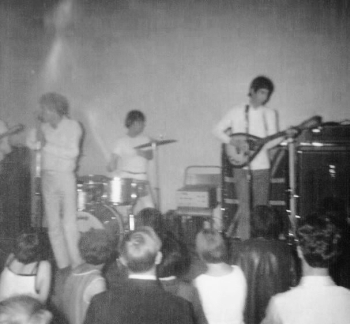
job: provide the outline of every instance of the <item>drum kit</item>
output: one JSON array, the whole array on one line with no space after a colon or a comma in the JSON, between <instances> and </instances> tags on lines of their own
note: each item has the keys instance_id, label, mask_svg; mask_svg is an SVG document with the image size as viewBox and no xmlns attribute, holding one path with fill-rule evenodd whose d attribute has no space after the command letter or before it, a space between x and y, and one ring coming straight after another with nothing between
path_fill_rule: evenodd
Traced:
<instances>
[{"instance_id":1,"label":"drum kit","mask_svg":"<svg viewBox=\"0 0 350 324\"><path fill-rule=\"evenodd\" d=\"M77 185L77 206L78 212L77 216L78 228L80 232L86 232L92 228L99 229L105 228L110 235L119 241L122 237L124 232L128 230L133 230L133 210L142 189L143 185L140 181L127 178L111 178L101 175L88 175L78 178ZM128 214L125 218L118 208L121 206L127 207ZM127 218L127 223L123 220Z\"/></svg>"},{"instance_id":2,"label":"drum kit","mask_svg":"<svg viewBox=\"0 0 350 324\"><path fill-rule=\"evenodd\" d=\"M133 179L116 177L112 178L102 175L86 175L78 178L77 185L77 220L79 232L85 232L91 229L105 229L110 236L120 242L124 233L134 229L134 218L133 211L139 197L143 197L147 182ZM157 171L157 157L156 152L157 146L177 142L174 140L161 140L155 141L135 147L136 149L152 147ZM119 210L119 206L126 207L127 213L126 218ZM157 178L156 185L158 204L160 200L158 185L158 176Z\"/></svg>"}]
</instances>

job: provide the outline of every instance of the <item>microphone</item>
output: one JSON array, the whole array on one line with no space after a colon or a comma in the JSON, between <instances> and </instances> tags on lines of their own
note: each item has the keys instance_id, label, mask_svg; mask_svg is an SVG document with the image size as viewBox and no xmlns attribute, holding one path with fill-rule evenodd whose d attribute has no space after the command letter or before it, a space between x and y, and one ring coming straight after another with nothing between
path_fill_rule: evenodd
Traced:
<instances>
[{"instance_id":1,"label":"microphone","mask_svg":"<svg viewBox=\"0 0 350 324\"><path fill-rule=\"evenodd\" d=\"M36 138L38 142L40 145L38 146L42 147L44 146L46 142L45 137L42 130L42 125L40 124L44 123L44 120L43 115L41 111L35 111L34 113L36 124L35 126L36 130Z\"/></svg>"}]
</instances>

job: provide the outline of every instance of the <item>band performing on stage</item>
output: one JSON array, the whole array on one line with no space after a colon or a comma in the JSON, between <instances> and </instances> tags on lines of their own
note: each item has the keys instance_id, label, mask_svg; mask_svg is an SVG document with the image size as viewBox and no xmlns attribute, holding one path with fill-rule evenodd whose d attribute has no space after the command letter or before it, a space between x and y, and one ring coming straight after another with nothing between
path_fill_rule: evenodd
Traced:
<instances>
[{"instance_id":1,"label":"band performing on stage","mask_svg":"<svg viewBox=\"0 0 350 324\"><path fill-rule=\"evenodd\" d=\"M158 178L151 183L149 173L149 162L153 160L158 168L157 153L158 146L173 143L177 140L155 140L144 134L146 115L138 110L130 110L125 118L126 135L116 141L106 167L111 176L99 175L89 175L77 176L77 161L80 154L83 133L81 124L69 117L69 103L67 98L59 93L50 92L41 96L39 103L40 109L36 114L36 127L28 131L26 145L35 152L33 178L36 182L35 191L41 195L44 212L34 211L40 219L34 226L47 227L51 245L58 268L73 267L81 263L78 247L79 232L85 232L92 228L104 228L118 241L122 238L123 234L135 228L135 215L144 208L161 208L159 182ZM298 126L279 132L277 112L266 106L274 90L274 83L267 76L259 76L253 79L248 89L248 101L230 110L214 127L212 132L223 144L222 153L232 171L236 196L228 199L238 198L238 207L230 217L229 223L224 224L219 230L227 237L243 240L250 239L251 214L256 205L269 205L271 181L271 157L270 150L281 143L293 143L302 131L318 127L321 123L321 118L316 116ZM0 149L1 159L12 150L7 140L10 135L23 131L23 125L18 125L10 129L1 121ZM288 172L289 177L282 180L289 181L296 176ZM223 211L225 209L225 196L220 203ZM290 218L292 230L294 225L293 214ZM195 210L197 206L189 204Z\"/></svg>"},{"instance_id":2,"label":"band performing on stage","mask_svg":"<svg viewBox=\"0 0 350 324\"><path fill-rule=\"evenodd\" d=\"M147 302L157 296L156 313L139 309L136 318L152 315L166 319L169 313L158 304L166 302L180 323L243 323L243 319L248 324L268 323L280 310L275 301L282 297L276 294L296 285L299 272L294 252L296 244L307 246L311 231L316 231L319 239L327 230L334 245L339 240L338 229L348 227L342 218L344 203L335 193L344 192L349 188L349 182L339 181L339 177L349 179L345 172L343 150L337 158L323 153L314 161L315 148L326 146L333 154L335 146L328 139L333 134L319 116L313 116L298 125L279 132L277 112L266 106L274 90L274 83L266 75L254 78L248 88L248 100L232 109L213 127L212 134L221 141L221 166L191 166L185 169L185 177L190 177L190 170L221 170L221 183L216 181L218 174L195 174L194 182L186 181L180 192L178 209L163 216L161 212L161 192L159 184L158 147L176 142L172 139L156 140L144 134L146 115L138 110L130 110L125 117L126 134L115 142L108 161L101 168L101 174L77 176L83 138L83 125L70 117L70 103L64 95L49 91L39 98L39 109L35 114L35 127L26 131L26 145L32 152L31 185L32 213L31 222L17 240L17 251L9 255L0 278L0 301L24 290L45 304L49 297L52 271L50 262L41 257L39 235L47 235L57 280L53 301L69 320L71 324L99 323L101 317L106 324L120 316L127 323L124 318L129 312L123 305L144 302L144 290L148 293ZM330 272L341 285L347 286L347 259L341 263L306 266L308 253L300 247L303 276L318 274L319 267L327 277ZM11 154L10 136L24 131L23 124L9 128L0 120L0 162ZM319 214L306 217L311 203L317 203ZM283 185L278 189L281 200L274 200L271 193L275 184ZM184 289L192 298L175 293L181 300L170 300L175 291ZM109 307L111 300L124 299L117 304L121 308ZM331 180L324 186L318 184L319 176ZM150 177L150 163L155 166L155 180ZM214 210L220 210L221 222L215 221ZM193 284L179 283L177 276L182 276ZM302 193L297 210L296 205L297 194ZM34 279L39 281L35 285L27 283ZM23 282L17 278L17 272L24 278ZM333 216L337 229L329 220ZM156 277L162 286L154 285ZM302 215L300 224L296 210ZM322 166L314 173L317 163ZM104 168L110 176L102 175ZM192 304L183 304L184 298ZM0 191L1 203L5 200ZM192 231L191 238L185 236ZM4 176L0 167L0 177Z\"/></svg>"},{"instance_id":3,"label":"band performing on stage","mask_svg":"<svg viewBox=\"0 0 350 324\"><path fill-rule=\"evenodd\" d=\"M310 0L19 0L0 0L0 324L350 324L350 0L326 1Z\"/></svg>"}]
</instances>

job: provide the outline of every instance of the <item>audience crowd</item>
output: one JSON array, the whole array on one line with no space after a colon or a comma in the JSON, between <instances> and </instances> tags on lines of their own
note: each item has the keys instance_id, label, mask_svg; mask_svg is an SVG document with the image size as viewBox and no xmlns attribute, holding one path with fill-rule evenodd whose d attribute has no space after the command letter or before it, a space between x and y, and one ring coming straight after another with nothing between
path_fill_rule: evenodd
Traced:
<instances>
[{"instance_id":1,"label":"audience crowd","mask_svg":"<svg viewBox=\"0 0 350 324\"><path fill-rule=\"evenodd\" d=\"M284 233L280 215L270 206L256 206L252 213L250 238L243 241L228 238L213 227L200 229L191 245L168 224L174 224L174 219L168 220L169 215L176 217L174 213L163 215L155 208L144 208L135 217L135 230L125 232L123 239L119 244L108 235L106 229L92 229L80 235L79 250L83 263L73 268L57 269L53 260L42 258L40 236L34 233L21 234L18 238L16 248L6 259L0 278L0 324L19 324L149 324L165 323L198 324L297 324L350 323L349 256L349 230L345 212L337 207L334 201L325 201L314 213L300 218L293 240L289 240L288 233Z\"/></svg>"}]
</instances>

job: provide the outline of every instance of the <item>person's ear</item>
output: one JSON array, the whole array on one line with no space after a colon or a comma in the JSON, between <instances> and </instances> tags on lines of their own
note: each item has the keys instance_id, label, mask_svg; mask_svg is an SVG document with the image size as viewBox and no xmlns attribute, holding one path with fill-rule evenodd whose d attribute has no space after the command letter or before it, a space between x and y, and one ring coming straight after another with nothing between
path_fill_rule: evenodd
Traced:
<instances>
[{"instance_id":1,"label":"person's ear","mask_svg":"<svg viewBox=\"0 0 350 324\"><path fill-rule=\"evenodd\" d=\"M155 264L158 265L160 264L163 258L162 252L158 251L155 261Z\"/></svg>"}]
</instances>

